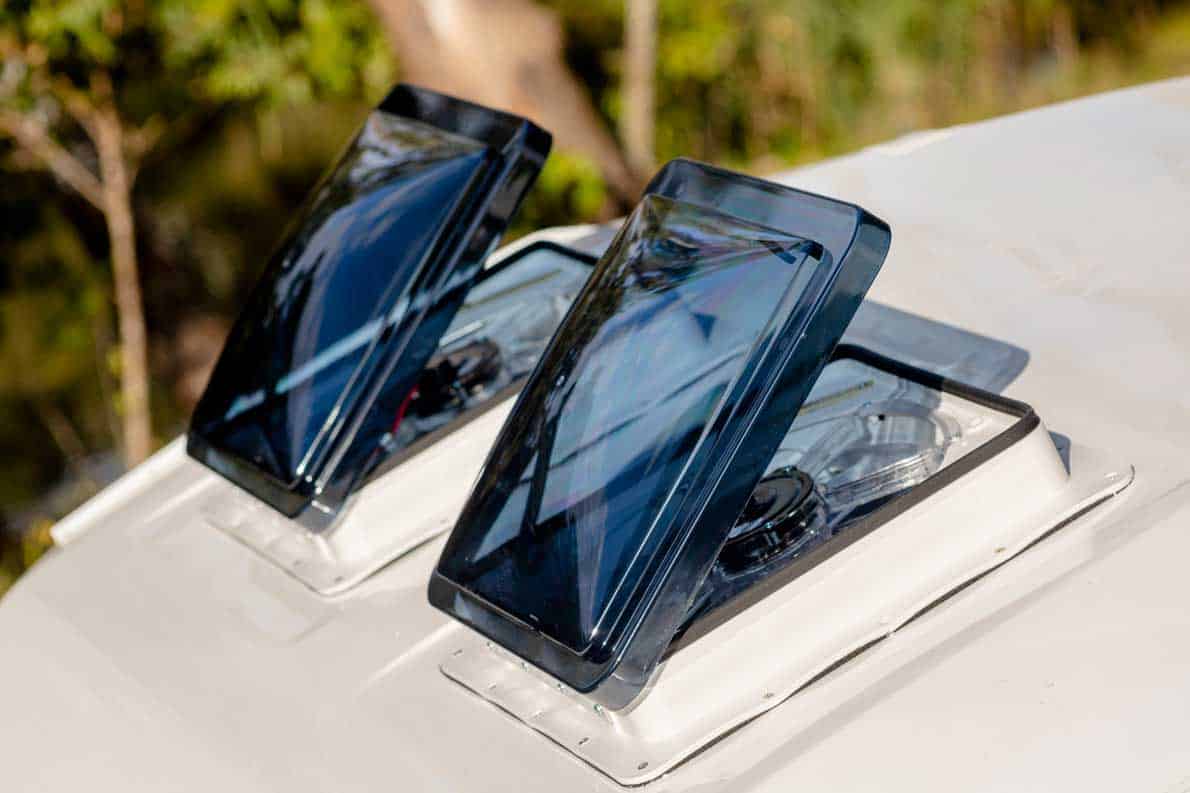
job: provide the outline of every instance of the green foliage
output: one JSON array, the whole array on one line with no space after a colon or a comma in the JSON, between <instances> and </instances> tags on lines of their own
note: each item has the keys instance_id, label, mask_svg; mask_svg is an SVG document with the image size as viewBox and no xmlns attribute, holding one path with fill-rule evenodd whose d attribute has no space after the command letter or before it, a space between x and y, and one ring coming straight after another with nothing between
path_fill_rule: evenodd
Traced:
<instances>
[{"instance_id":1,"label":"green foliage","mask_svg":"<svg viewBox=\"0 0 1190 793\"><path fill-rule=\"evenodd\" d=\"M95 324L107 317L103 286L96 281L77 236L57 212L50 211L43 226L36 228L7 262L7 281L0 300L0 393L17 393L30 398L42 398L68 388L90 374L94 349L92 339Z\"/></svg>"},{"instance_id":2,"label":"green foliage","mask_svg":"<svg viewBox=\"0 0 1190 793\"><path fill-rule=\"evenodd\" d=\"M1177 46L1157 50L1151 46L1185 2L1104 3L1087 0L659 0L656 149L659 161L682 155L764 170L848 149L917 128L954 123L1052 101L1155 74L1176 74L1190 67L1190 40L1180 34ZM548 0L566 20L571 63L581 69L601 109L613 124L621 115L618 85L624 4L618 0Z\"/></svg>"},{"instance_id":3,"label":"green foliage","mask_svg":"<svg viewBox=\"0 0 1190 793\"><path fill-rule=\"evenodd\" d=\"M61 56L67 53L109 64L117 54L116 45L104 24L104 19L119 11L119 5L113 0L69 0L65 2L34 2L25 17L25 33L31 39L41 42L52 56ZM10 19L19 24L21 18L19 11Z\"/></svg>"},{"instance_id":4,"label":"green foliage","mask_svg":"<svg viewBox=\"0 0 1190 793\"><path fill-rule=\"evenodd\" d=\"M392 59L367 7L351 0L147 0L134 4L113 0L9 0L0 4L0 28L8 42L30 46L64 74L83 79L90 68L107 67L128 82L151 83L153 92L181 91L190 103L263 100L271 103L305 101L320 96L375 95L386 87L392 77Z\"/></svg>"},{"instance_id":5,"label":"green foliage","mask_svg":"<svg viewBox=\"0 0 1190 793\"><path fill-rule=\"evenodd\" d=\"M165 62L173 68L194 69L206 96L218 100L251 100L262 98L272 103L306 102L318 96L364 94L375 97L391 80L391 59L372 17L361 4L331 0L252 0L162 0L161 21L168 43Z\"/></svg>"},{"instance_id":6,"label":"green foliage","mask_svg":"<svg viewBox=\"0 0 1190 793\"><path fill-rule=\"evenodd\" d=\"M600 217L607 199L607 190L604 180L593 163L580 155L562 150L552 152L534 188L517 214L510 238L541 228L578 223Z\"/></svg>"},{"instance_id":7,"label":"green foliage","mask_svg":"<svg viewBox=\"0 0 1190 793\"><path fill-rule=\"evenodd\" d=\"M167 136L154 157L158 162L183 161L208 139L194 137L193 130L233 108L250 108L268 122L276 108L341 97L371 101L392 81L392 60L371 14L362 3L349 0L144 0L135 4L115 0L0 0L0 104L34 113L41 107L62 145L76 151L87 142L69 116L69 91L92 92L95 74L110 75L116 106L131 127L152 119L165 122ZM70 387L71 381L59 359L75 357L80 339L90 339L95 321L110 322L104 298L110 288L106 271L89 263L88 252L102 254L102 241L88 233L77 211L63 212L51 203L24 201L20 188L29 187L35 192L47 185L44 179L32 185L25 179L10 193L11 211L28 213L32 223L7 229L0 242L14 245L7 281L0 295L0 394L50 392ZM24 333L9 332L19 324Z\"/></svg>"}]
</instances>

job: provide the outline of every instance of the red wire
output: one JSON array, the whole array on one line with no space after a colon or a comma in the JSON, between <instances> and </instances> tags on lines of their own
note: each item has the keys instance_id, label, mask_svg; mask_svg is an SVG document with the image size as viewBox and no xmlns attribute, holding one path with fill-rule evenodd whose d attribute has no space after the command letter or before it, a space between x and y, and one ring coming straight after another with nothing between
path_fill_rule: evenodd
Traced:
<instances>
[{"instance_id":1,"label":"red wire","mask_svg":"<svg viewBox=\"0 0 1190 793\"><path fill-rule=\"evenodd\" d=\"M409 393L399 407L389 434L395 435L405 415L410 403L418 394L418 388L415 386Z\"/></svg>"}]
</instances>

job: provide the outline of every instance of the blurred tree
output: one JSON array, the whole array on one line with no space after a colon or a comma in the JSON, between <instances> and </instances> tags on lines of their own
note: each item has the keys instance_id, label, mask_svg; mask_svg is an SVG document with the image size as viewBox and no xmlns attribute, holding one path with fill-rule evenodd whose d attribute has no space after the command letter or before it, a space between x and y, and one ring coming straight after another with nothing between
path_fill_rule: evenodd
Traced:
<instances>
[{"instance_id":1,"label":"blurred tree","mask_svg":"<svg viewBox=\"0 0 1190 793\"><path fill-rule=\"evenodd\" d=\"M134 191L138 173L151 153L186 136L188 129L227 104L293 102L324 94L359 92L361 84L387 83L389 63L364 9L355 3L330 0L143 0L9 0L0 4L0 133L15 143L18 166L37 166L51 173L58 183L103 214L110 258L119 343L121 442L128 465L141 461L152 451L148 347L139 271ZM50 431L66 440L62 421L49 420Z\"/></svg>"},{"instance_id":2,"label":"blurred tree","mask_svg":"<svg viewBox=\"0 0 1190 793\"><path fill-rule=\"evenodd\" d=\"M626 0L624 43L625 51L624 104L621 126L621 134L629 161L639 172L648 173L654 169L655 101L657 18L657 0Z\"/></svg>"},{"instance_id":3,"label":"blurred tree","mask_svg":"<svg viewBox=\"0 0 1190 793\"><path fill-rule=\"evenodd\" d=\"M386 29L401 64L404 79L531 118L555 134L559 147L580 154L593 162L623 208L634 202L645 174L635 173L591 105L590 97L562 59L563 37L557 14L531 0L369 0Z\"/></svg>"},{"instance_id":4,"label":"blurred tree","mask_svg":"<svg viewBox=\"0 0 1190 793\"><path fill-rule=\"evenodd\" d=\"M790 0L657 0L656 106L656 158L661 161L682 155L765 171L849 149L918 128L957 123L1142 79L1146 75L1178 73L1190 59L1190 43L1178 21L1186 0L1111 0ZM647 0L543 0L565 20L568 62L583 75L602 113L623 129L632 126L634 88L630 11ZM1172 38L1175 27L1180 33L1183 56L1152 63L1152 45ZM1158 27L1171 33L1155 37Z\"/></svg>"}]
</instances>

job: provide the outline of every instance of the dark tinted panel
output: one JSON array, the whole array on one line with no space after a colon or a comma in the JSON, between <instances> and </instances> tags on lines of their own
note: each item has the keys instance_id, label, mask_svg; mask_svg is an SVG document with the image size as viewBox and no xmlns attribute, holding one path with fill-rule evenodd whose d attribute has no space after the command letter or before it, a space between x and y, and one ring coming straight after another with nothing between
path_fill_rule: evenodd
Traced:
<instances>
[{"instance_id":1,"label":"dark tinted panel","mask_svg":"<svg viewBox=\"0 0 1190 793\"><path fill-rule=\"evenodd\" d=\"M419 89L400 86L370 116L344 156L317 189L275 255L231 335L193 420L189 448L193 455L290 516L299 516L318 498L315 524L326 523L385 450L383 442L481 266L482 261L538 170L548 147L548 136L522 120Z\"/></svg>"},{"instance_id":2,"label":"dark tinted panel","mask_svg":"<svg viewBox=\"0 0 1190 793\"><path fill-rule=\"evenodd\" d=\"M393 298L405 292L459 199L484 166L485 152L481 145L378 111L369 118L355 144L316 193L305 216L278 261L267 273L249 310L254 321L241 324L227 350L242 366L233 378L216 380L196 424L211 442L244 457L280 481L290 483L303 473L314 441L370 348L404 313Z\"/></svg>"},{"instance_id":3,"label":"dark tinted panel","mask_svg":"<svg viewBox=\"0 0 1190 793\"><path fill-rule=\"evenodd\" d=\"M630 569L645 567L667 537L653 530L688 458L702 441L706 428L787 290L805 285L818 259L805 256L819 247L789 236L658 196L648 196L634 215L593 290L576 307L583 320L566 325L517 413L525 418L496 477L484 477L471 504L470 527L443 566L444 574L577 651L586 648L631 579Z\"/></svg>"},{"instance_id":4,"label":"dark tinted panel","mask_svg":"<svg viewBox=\"0 0 1190 793\"><path fill-rule=\"evenodd\" d=\"M492 401L510 397L537 363L549 341L591 272L594 257L549 243L536 243L512 255L480 276L403 403L398 406L382 444L393 454L376 473L399 463L411 452L431 442Z\"/></svg>"},{"instance_id":5,"label":"dark tinted panel","mask_svg":"<svg viewBox=\"0 0 1190 793\"><path fill-rule=\"evenodd\" d=\"M597 266L520 397L449 540L430 586L430 601L582 691L591 691L610 706L621 707L639 692L693 604L702 582L884 257L888 227L854 207L796 191L682 160L666 166ZM839 216L850 216L853 232L837 263L821 244L781 229L782 206L799 227L811 229L818 204L830 205L829 237L840 239ZM764 224L720 209L763 207ZM674 195L714 195L716 207L690 203Z\"/></svg>"}]
</instances>

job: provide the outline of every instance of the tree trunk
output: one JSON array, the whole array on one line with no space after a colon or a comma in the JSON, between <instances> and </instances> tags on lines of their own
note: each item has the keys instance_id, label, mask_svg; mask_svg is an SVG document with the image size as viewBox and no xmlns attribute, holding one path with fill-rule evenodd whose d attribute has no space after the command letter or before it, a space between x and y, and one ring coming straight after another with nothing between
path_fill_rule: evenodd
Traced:
<instances>
[{"instance_id":1,"label":"tree trunk","mask_svg":"<svg viewBox=\"0 0 1190 793\"><path fill-rule=\"evenodd\" d=\"M1054 8L1051 15L1051 28L1050 35L1052 48L1060 65L1068 68L1077 60L1079 52L1079 42L1073 14L1069 6L1063 3Z\"/></svg>"},{"instance_id":2,"label":"tree trunk","mask_svg":"<svg viewBox=\"0 0 1190 793\"><path fill-rule=\"evenodd\" d=\"M657 0L626 0L624 37L625 53L624 103L621 133L629 163L637 172L648 173L654 169L655 87L657 19Z\"/></svg>"},{"instance_id":3,"label":"tree trunk","mask_svg":"<svg viewBox=\"0 0 1190 793\"><path fill-rule=\"evenodd\" d=\"M559 146L584 155L594 163L622 207L630 206L635 200L643 178L630 167L582 88L567 68L563 55L563 34L555 13L529 0L370 0L399 58L402 77L413 83L529 117L553 133Z\"/></svg>"},{"instance_id":4,"label":"tree trunk","mask_svg":"<svg viewBox=\"0 0 1190 793\"><path fill-rule=\"evenodd\" d=\"M122 123L114 107L109 106L96 113L94 125L95 141L101 177L104 213L109 237L120 344L121 411L124 458L129 468L146 459L152 451L152 440L146 327L140 286L131 195L132 185L125 155Z\"/></svg>"}]
</instances>

